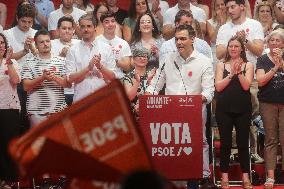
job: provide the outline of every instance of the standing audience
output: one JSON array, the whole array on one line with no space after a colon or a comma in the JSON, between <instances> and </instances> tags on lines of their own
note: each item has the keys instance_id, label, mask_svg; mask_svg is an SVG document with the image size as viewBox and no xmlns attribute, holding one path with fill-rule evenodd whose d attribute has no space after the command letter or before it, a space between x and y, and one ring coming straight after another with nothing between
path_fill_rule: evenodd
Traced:
<instances>
[{"instance_id":1,"label":"standing audience","mask_svg":"<svg viewBox=\"0 0 284 189\"><path fill-rule=\"evenodd\" d=\"M91 94L100 88L104 86L110 81L116 77L115 71L116 67L115 60L109 45L95 41L95 32L96 26L95 21L91 15L85 15L81 16L79 20L79 24L82 35L82 40L78 43L72 46L68 52L66 58L66 67L67 79L69 83L74 83L74 95L73 102L76 102Z\"/></svg>"},{"instance_id":2,"label":"standing audience","mask_svg":"<svg viewBox=\"0 0 284 189\"><path fill-rule=\"evenodd\" d=\"M31 126L37 125L52 115L63 110L66 106L63 87L67 87L68 85L65 76L65 63L64 59L58 56L53 56L51 53L51 47L50 34L45 30L39 30L35 35L35 44L38 50L38 55L30 57L26 61L26 63L23 67L22 77L23 79L23 86L27 94L27 112L30 118Z\"/></svg>"},{"instance_id":3,"label":"standing audience","mask_svg":"<svg viewBox=\"0 0 284 189\"><path fill-rule=\"evenodd\" d=\"M257 61L256 73L256 77L259 85L259 93L258 95L260 103L260 112L263 120L265 132L265 144L264 151L265 165L267 173L267 177L266 181L264 185L266 189L272 189L275 181L275 177L274 172L276 168L277 158L277 153L278 143L280 142L282 154L282 171L284 171L284 105L284 57L283 51L284 47L284 32L280 30L276 30L270 33L267 40L270 52L259 57ZM284 174L282 173L282 178Z\"/></svg>"},{"instance_id":4,"label":"standing audience","mask_svg":"<svg viewBox=\"0 0 284 189\"><path fill-rule=\"evenodd\" d=\"M10 188L6 185L5 181L15 181L17 178L17 170L15 165L13 161L8 152L8 146L11 139L20 135L20 104L17 92L17 85L21 80L19 68L17 63L12 57L12 49L8 47L8 43L6 37L0 32L0 124L1 122L0 131L0 188Z\"/></svg>"},{"instance_id":5,"label":"standing audience","mask_svg":"<svg viewBox=\"0 0 284 189\"><path fill-rule=\"evenodd\" d=\"M216 119L219 130L221 143L220 154L220 169L222 173L221 187L225 189L229 188L229 180L228 176L230 157L232 145L232 134L233 126L235 126L236 134L236 139L242 173L243 185L244 189L250 189L252 186L249 177L250 168L249 139L249 133L251 122L251 99L249 90L253 78L254 68L253 64L248 61L246 57L245 48L243 40L237 36L230 38L227 46L226 55L223 63L218 63L216 67L216 71L215 84L217 93L216 104Z\"/></svg>"}]
</instances>

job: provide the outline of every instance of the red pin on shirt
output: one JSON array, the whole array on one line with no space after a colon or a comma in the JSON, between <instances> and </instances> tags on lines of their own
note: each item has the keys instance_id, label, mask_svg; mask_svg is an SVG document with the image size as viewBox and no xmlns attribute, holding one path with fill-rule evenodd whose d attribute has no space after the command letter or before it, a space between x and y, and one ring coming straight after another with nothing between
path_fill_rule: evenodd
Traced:
<instances>
[{"instance_id":1,"label":"red pin on shirt","mask_svg":"<svg viewBox=\"0 0 284 189\"><path fill-rule=\"evenodd\" d=\"M189 71L188 74L189 77L192 77L192 71Z\"/></svg>"}]
</instances>

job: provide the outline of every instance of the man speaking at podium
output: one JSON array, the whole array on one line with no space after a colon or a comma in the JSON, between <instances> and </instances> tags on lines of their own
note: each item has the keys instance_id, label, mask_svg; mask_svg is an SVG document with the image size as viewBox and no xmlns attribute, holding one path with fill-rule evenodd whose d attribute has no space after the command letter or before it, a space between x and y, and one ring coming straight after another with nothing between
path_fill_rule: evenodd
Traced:
<instances>
[{"instance_id":1,"label":"man speaking at podium","mask_svg":"<svg viewBox=\"0 0 284 189\"><path fill-rule=\"evenodd\" d=\"M165 56L164 62L160 62L160 66L155 76L151 82L150 86L146 89L146 94L152 94L156 95L163 88L164 84L166 85L165 92L166 95L201 95L203 104L202 109L203 142L203 175L204 181L209 181L210 174L209 165L209 147L207 142L205 132L206 134L205 122L206 124L206 103L210 103L213 97L214 91L214 77L212 61L208 58L195 50L194 50L193 46L193 42L196 34L192 26L186 25L181 25L176 28L175 35L175 41L178 52L169 53L166 58Z\"/></svg>"}]
</instances>

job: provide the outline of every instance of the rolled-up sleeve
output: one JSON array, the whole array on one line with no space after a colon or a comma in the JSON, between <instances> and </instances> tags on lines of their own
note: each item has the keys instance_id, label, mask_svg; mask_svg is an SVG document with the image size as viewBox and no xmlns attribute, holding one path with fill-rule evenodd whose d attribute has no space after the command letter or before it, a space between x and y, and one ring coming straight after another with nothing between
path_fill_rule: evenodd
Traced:
<instances>
[{"instance_id":1,"label":"rolled-up sleeve","mask_svg":"<svg viewBox=\"0 0 284 189\"><path fill-rule=\"evenodd\" d=\"M209 60L204 69L204 71L202 75L202 81L201 86L202 84L202 90L201 95L203 95L207 100L206 104L207 103L210 103L212 101L214 94L214 89L215 91L214 84L214 75L212 63Z\"/></svg>"}]
</instances>

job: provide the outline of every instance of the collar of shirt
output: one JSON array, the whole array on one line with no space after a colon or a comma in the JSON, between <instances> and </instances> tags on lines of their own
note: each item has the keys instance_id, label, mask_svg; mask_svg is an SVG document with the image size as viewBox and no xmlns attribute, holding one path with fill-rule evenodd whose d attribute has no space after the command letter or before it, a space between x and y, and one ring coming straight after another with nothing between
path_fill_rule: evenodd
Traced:
<instances>
[{"instance_id":1,"label":"collar of shirt","mask_svg":"<svg viewBox=\"0 0 284 189\"><path fill-rule=\"evenodd\" d=\"M192 60L196 59L197 55L198 57L198 52L195 50L193 50L190 56L186 58L186 60L184 60L184 58L178 53L177 59L178 57L178 62L181 62L182 64L186 64L191 62Z\"/></svg>"},{"instance_id":2,"label":"collar of shirt","mask_svg":"<svg viewBox=\"0 0 284 189\"><path fill-rule=\"evenodd\" d=\"M83 46L84 46L91 49L95 46L96 42L95 40L90 43L84 42L86 41L81 40L82 47Z\"/></svg>"}]
</instances>

